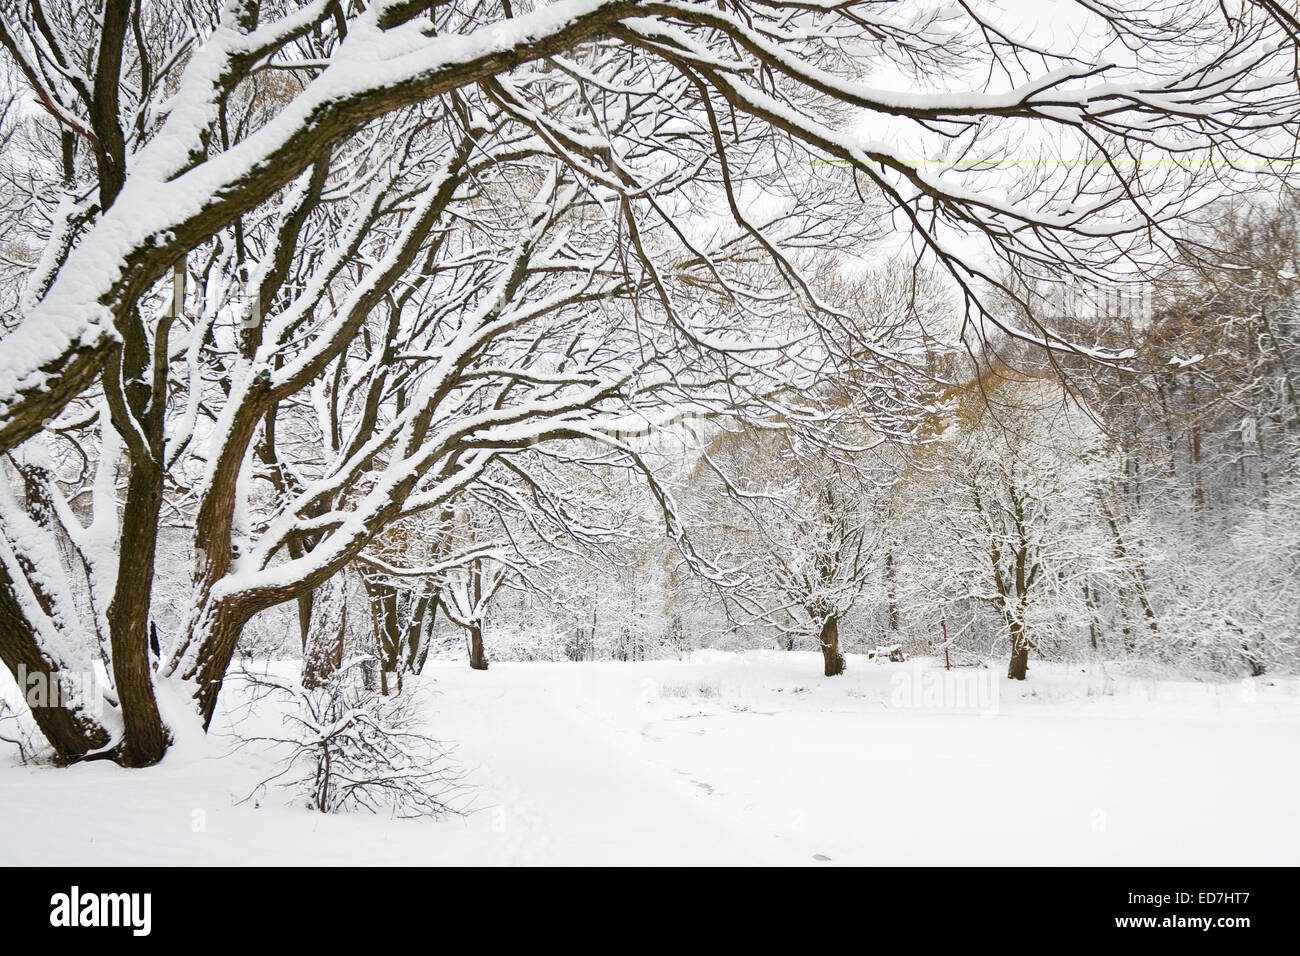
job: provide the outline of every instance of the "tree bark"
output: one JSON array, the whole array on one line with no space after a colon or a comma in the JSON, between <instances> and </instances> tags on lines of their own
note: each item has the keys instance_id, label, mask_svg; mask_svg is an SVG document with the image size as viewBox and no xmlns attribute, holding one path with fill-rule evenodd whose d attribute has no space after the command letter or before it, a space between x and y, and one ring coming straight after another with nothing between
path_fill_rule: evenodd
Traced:
<instances>
[{"instance_id":1,"label":"tree bark","mask_svg":"<svg viewBox=\"0 0 1300 956\"><path fill-rule=\"evenodd\" d=\"M838 620L836 615L830 615L824 621L821 629L820 643L824 659L824 673L826 677L836 676L843 673L846 668L846 661L839 648L838 629Z\"/></svg>"},{"instance_id":2,"label":"tree bark","mask_svg":"<svg viewBox=\"0 0 1300 956\"><path fill-rule=\"evenodd\" d=\"M154 692L153 671L149 656L149 634L152 586L154 575L157 532L163 490L161 468L152 462L132 463L123 515L117 579L112 600L107 610L114 680L123 719L123 738L119 747L118 762L127 767L151 766L162 758L169 743L169 736L159 713Z\"/></svg>"},{"instance_id":3,"label":"tree bark","mask_svg":"<svg viewBox=\"0 0 1300 956\"><path fill-rule=\"evenodd\" d=\"M1083 595L1088 614L1088 619L1090 642L1091 650L1098 651L1097 620L1096 611L1091 591L1086 580L1082 584L1083 590Z\"/></svg>"},{"instance_id":4,"label":"tree bark","mask_svg":"<svg viewBox=\"0 0 1300 956\"><path fill-rule=\"evenodd\" d=\"M307 647L310 630L311 616L313 601L312 592L309 588L295 600L297 612L301 650L305 653Z\"/></svg>"},{"instance_id":5,"label":"tree bark","mask_svg":"<svg viewBox=\"0 0 1300 956\"><path fill-rule=\"evenodd\" d=\"M422 595L407 629L407 644L409 651L407 670L415 674L421 674L428 656L431 638L436 620L438 604L432 591Z\"/></svg>"},{"instance_id":6,"label":"tree bark","mask_svg":"<svg viewBox=\"0 0 1300 956\"><path fill-rule=\"evenodd\" d=\"M477 670L487 670L489 665L485 654L483 641L482 628L480 624L476 623L471 625L469 629L470 637L470 668Z\"/></svg>"},{"instance_id":7,"label":"tree bark","mask_svg":"<svg viewBox=\"0 0 1300 956\"><path fill-rule=\"evenodd\" d=\"M891 640L899 630L899 620L896 593L895 571L892 550L886 550L884 557L884 569L886 581L887 599L887 628Z\"/></svg>"},{"instance_id":8,"label":"tree bark","mask_svg":"<svg viewBox=\"0 0 1300 956\"><path fill-rule=\"evenodd\" d=\"M19 674L30 679L34 674L48 688L57 686L64 667L42 651L31 623L22 612L22 604L18 601L6 568L0 563L0 659L18 679ZM58 706L31 707L31 712L39 730L54 749L57 762L64 764L75 762L90 752L104 748L109 742L109 733L95 718L75 705L68 705L60 693ZM20 693L26 694L29 687L20 685Z\"/></svg>"},{"instance_id":9,"label":"tree bark","mask_svg":"<svg viewBox=\"0 0 1300 956\"><path fill-rule=\"evenodd\" d=\"M1201 433L1198 425L1193 424L1191 430L1191 445L1192 465L1194 481L1194 497L1197 513L1200 514L1204 511L1206 499L1202 474L1202 466Z\"/></svg>"},{"instance_id":10,"label":"tree bark","mask_svg":"<svg viewBox=\"0 0 1300 956\"><path fill-rule=\"evenodd\" d=\"M1010 626L1012 649L1008 675L1009 679L1026 680L1029 654L1029 642L1022 623L1015 621Z\"/></svg>"},{"instance_id":11,"label":"tree bark","mask_svg":"<svg viewBox=\"0 0 1300 956\"><path fill-rule=\"evenodd\" d=\"M210 725L225 676L244 626L254 613L252 609L243 608L233 602L225 601L211 606L198 625L193 628L187 638L197 646L196 660L193 667L181 674L183 679L196 681L195 699L206 731ZM179 657L173 667L180 663Z\"/></svg>"},{"instance_id":12,"label":"tree bark","mask_svg":"<svg viewBox=\"0 0 1300 956\"><path fill-rule=\"evenodd\" d=\"M381 670L385 673L395 672L399 666L399 656L403 650L403 632L399 625L398 590L394 584L363 575L363 581L371 609L375 631L375 643L378 651ZM418 612L418 608L412 607L413 618Z\"/></svg>"},{"instance_id":13,"label":"tree bark","mask_svg":"<svg viewBox=\"0 0 1300 956\"><path fill-rule=\"evenodd\" d=\"M304 656L302 683L305 688L311 689L323 686L338 670L342 663L344 641L347 624L346 591L347 582L344 572L339 572L316 589L313 605L313 621L309 633L307 649Z\"/></svg>"}]
</instances>

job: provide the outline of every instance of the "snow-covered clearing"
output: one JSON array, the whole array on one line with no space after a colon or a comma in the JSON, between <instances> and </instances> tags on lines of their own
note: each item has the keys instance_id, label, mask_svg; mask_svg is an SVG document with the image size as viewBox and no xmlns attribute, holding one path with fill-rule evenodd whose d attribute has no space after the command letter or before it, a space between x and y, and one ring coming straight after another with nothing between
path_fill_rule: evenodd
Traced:
<instances>
[{"instance_id":1,"label":"snow-covered clearing","mask_svg":"<svg viewBox=\"0 0 1300 956\"><path fill-rule=\"evenodd\" d=\"M1300 784L1300 681L1266 677L1233 683L1157 681L1106 675L1105 668L1034 663L1023 685L983 671L998 693L995 713L932 707L933 663L877 664L852 654L844 676L825 680L817 654L701 652L684 662L606 663L494 663L488 672L471 672L462 662L430 664L423 686L434 734L455 744L477 812L435 821L390 820L365 814L325 816L289 806L284 792L272 792L258 806L236 804L273 766L256 746L228 755L230 739L184 735L158 768L132 771L104 763L61 769L18 766L7 746L0 759L0 864L743 864L1300 864L1300 823L1294 811ZM240 726L246 735L275 718L265 710ZM221 724L239 693L229 685Z\"/></svg>"}]
</instances>

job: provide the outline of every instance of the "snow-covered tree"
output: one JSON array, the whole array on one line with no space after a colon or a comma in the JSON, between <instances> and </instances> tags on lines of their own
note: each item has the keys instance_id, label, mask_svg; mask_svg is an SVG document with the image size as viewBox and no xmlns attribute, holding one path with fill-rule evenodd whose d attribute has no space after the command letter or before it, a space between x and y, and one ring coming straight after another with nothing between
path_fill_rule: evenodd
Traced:
<instances>
[{"instance_id":1,"label":"snow-covered tree","mask_svg":"<svg viewBox=\"0 0 1300 956\"><path fill-rule=\"evenodd\" d=\"M1087 409L1080 406L1054 378L1022 378L1005 369L988 371L965 388L967 393L910 483L923 521L937 532L931 536L927 588L948 605L973 602L991 609L1000 637L1010 646L1008 677L1024 680L1031 650L1068 641L1080 622L1088 620L1087 589L1102 578L1127 584L1125 555L1117 553L1099 513L1098 498L1116 469L1116 457Z\"/></svg>"},{"instance_id":2,"label":"snow-covered tree","mask_svg":"<svg viewBox=\"0 0 1300 956\"><path fill-rule=\"evenodd\" d=\"M617 436L692 413L798 423L798 397L830 374L851 385L886 433L919 409L910 361L867 335L821 295L810 261L878 234L880 205L960 288L970 315L1005 324L1009 335L1055 348L1075 347L1039 322L1012 325L991 309L988 288L1004 285L991 261L1030 275L1103 274L1157 250L1211 173L1226 183L1240 172L1212 157L1290 155L1285 135L1297 114L1290 21L1271 5L1072 6L1081 27L1067 44L1021 36L984 9L923 4L572 0L541 4L484 1L280 4L36 0L5 6L0 28L9 100L21 101L26 135L7 139L4 209L24 220L8 257L22 295L6 303L0 363L0 450L59 466L12 502L32 523L6 524L0 590L0 660L56 674L106 647L122 730L111 734L79 711L41 716L43 730L67 760L104 748L128 766L156 762L169 736L156 707L149 646L161 516L193 526L187 618L169 638L161 674L189 682L200 716L209 721L244 624L265 609L309 598L398 520L442 509L522 451L560 440L600 441L638 468L636 451ZM1008 140L1084 160L1036 167L1019 183L1006 176ZM89 570L85 601L74 590L55 541L74 542ZM674 538L682 530L661 495Z\"/></svg>"}]
</instances>

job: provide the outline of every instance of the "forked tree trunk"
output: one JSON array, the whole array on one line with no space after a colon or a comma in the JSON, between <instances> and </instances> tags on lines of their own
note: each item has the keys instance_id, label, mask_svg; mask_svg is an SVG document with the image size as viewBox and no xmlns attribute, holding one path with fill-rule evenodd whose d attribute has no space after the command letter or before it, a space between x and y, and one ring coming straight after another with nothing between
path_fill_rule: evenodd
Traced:
<instances>
[{"instance_id":1,"label":"forked tree trunk","mask_svg":"<svg viewBox=\"0 0 1300 956\"><path fill-rule=\"evenodd\" d=\"M483 647L482 618L473 618L470 624L470 668L477 670L488 670L488 664ZM476 559L471 573L470 590L471 606L477 610L481 607L483 592L483 574L481 561Z\"/></svg>"},{"instance_id":2,"label":"forked tree trunk","mask_svg":"<svg viewBox=\"0 0 1300 956\"><path fill-rule=\"evenodd\" d=\"M839 648L838 629L838 620L836 615L829 615L823 623L820 635L820 642L824 660L824 673L826 677L836 676L844 672L846 668L846 661Z\"/></svg>"}]
</instances>

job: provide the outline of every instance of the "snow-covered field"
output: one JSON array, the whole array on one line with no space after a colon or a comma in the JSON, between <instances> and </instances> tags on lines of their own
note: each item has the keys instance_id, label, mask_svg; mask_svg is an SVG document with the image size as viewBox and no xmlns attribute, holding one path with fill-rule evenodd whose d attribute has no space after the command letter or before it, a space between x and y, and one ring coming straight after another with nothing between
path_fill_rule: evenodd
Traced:
<instances>
[{"instance_id":1,"label":"snow-covered field","mask_svg":"<svg viewBox=\"0 0 1300 956\"><path fill-rule=\"evenodd\" d=\"M1032 664L1029 682L1011 683L994 671L961 671L965 699L945 695L932 662L881 665L853 655L842 678L821 678L819 654L702 652L683 662L510 664L475 673L459 662L431 665L421 690L434 734L455 744L476 812L437 820L392 820L365 814L325 816L288 805L289 795L274 791L257 806L239 802L273 765L255 745L230 754L230 739L186 733L160 766L136 772L101 763L65 769L17 765L10 747L0 751L0 864L736 864L1299 864L1300 822L1295 811L1300 784L1300 681L1262 678L1228 684L1121 678L1103 667ZM264 712L239 728L248 736L272 717Z\"/></svg>"}]
</instances>

